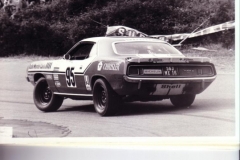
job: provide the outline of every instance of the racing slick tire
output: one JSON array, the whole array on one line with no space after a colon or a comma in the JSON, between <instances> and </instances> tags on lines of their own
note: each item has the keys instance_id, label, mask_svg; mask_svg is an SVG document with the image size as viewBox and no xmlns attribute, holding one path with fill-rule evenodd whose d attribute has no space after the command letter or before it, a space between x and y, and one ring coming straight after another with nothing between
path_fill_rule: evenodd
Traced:
<instances>
[{"instance_id":1,"label":"racing slick tire","mask_svg":"<svg viewBox=\"0 0 240 160\"><path fill-rule=\"evenodd\" d=\"M93 91L93 97L94 107L97 113L101 115L102 116L112 116L116 114L119 108L121 100L119 96L120 95L117 95L106 81L107 80L101 79L97 79L94 84Z\"/></svg>"},{"instance_id":2,"label":"racing slick tire","mask_svg":"<svg viewBox=\"0 0 240 160\"><path fill-rule=\"evenodd\" d=\"M195 98L196 95L194 94L187 94L183 95L179 95L170 97L170 100L172 104L176 107L185 107L189 106L194 102Z\"/></svg>"},{"instance_id":3,"label":"racing slick tire","mask_svg":"<svg viewBox=\"0 0 240 160\"><path fill-rule=\"evenodd\" d=\"M34 102L37 108L42 111L47 112L51 112L55 111L59 109L63 102L64 98L57 95L53 94L49 87L45 78L40 78L37 82L34 89L33 96Z\"/></svg>"}]
</instances>

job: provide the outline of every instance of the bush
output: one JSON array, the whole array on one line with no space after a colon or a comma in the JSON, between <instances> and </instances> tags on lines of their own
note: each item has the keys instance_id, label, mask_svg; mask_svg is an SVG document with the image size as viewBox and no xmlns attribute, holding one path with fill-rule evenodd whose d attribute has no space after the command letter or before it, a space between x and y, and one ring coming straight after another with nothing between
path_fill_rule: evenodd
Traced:
<instances>
[{"instance_id":1,"label":"bush","mask_svg":"<svg viewBox=\"0 0 240 160\"><path fill-rule=\"evenodd\" d=\"M48 55L58 56L66 53L68 49L78 41L84 38L99 36L104 36L106 31L106 26L100 25L93 21L93 19L105 25L123 25L131 27L150 35L153 34L170 34L191 32L201 24L206 19L211 15L211 19L202 28L232 20L234 20L234 1L223 0L219 1L213 0L125 0L54 0L52 4L33 6L19 13L14 20L10 19L6 14L0 11L0 56L18 55L23 53L41 55L47 56ZM225 38L205 38L204 42L221 42L225 47L234 44L234 32L228 31L221 33Z\"/></svg>"}]
</instances>

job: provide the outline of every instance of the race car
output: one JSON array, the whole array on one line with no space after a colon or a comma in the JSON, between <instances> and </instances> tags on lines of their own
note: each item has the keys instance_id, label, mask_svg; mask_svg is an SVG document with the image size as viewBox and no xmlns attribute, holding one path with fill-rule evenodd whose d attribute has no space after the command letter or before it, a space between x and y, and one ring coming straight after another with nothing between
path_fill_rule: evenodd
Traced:
<instances>
[{"instance_id":1,"label":"race car","mask_svg":"<svg viewBox=\"0 0 240 160\"><path fill-rule=\"evenodd\" d=\"M64 55L62 59L54 60L37 61L30 64L27 69L27 75L26 79L34 85L33 98L36 106L40 111L49 112L58 110L62 104L64 99L69 98L75 100L93 100L95 111L102 116L116 115L122 102L145 101L157 101L165 99L169 99L174 106L179 107L184 107L189 106L194 102L196 94L203 92L216 78L216 71L214 65L211 63L209 58L193 57L186 57L178 50L167 42L157 39L152 38L130 37L119 37L114 36L110 37L102 37L88 38L78 42Z\"/></svg>"}]
</instances>

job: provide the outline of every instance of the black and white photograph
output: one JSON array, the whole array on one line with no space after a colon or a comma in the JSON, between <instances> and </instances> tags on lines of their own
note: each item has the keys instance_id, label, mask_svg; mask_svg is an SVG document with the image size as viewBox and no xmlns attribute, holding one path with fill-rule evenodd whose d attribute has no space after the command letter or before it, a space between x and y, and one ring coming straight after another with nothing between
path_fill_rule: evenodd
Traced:
<instances>
[{"instance_id":1,"label":"black and white photograph","mask_svg":"<svg viewBox=\"0 0 240 160\"><path fill-rule=\"evenodd\" d=\"M238 11L239 2L232 0L0 0L0 144L11 143L52 143L63 140L64 143L82 141L92 143L116 142L137 144L141 141L143 145L149 143L156 145L185 143L183 144L217 145L238 148L239 142L239 29Z\"/></svg>"}]
</instances>

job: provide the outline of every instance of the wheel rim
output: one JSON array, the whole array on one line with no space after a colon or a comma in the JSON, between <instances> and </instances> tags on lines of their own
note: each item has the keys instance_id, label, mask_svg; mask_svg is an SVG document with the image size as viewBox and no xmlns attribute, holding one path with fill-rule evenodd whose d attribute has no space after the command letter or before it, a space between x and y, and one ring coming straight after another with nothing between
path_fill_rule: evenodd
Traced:
<instances>
[{"instance_id":1,"label":"wheel rim","mask_svg":"<svg viewBox=\"0 0 240 160\"><path fill-rule=\"evenodd\" d=\"M107 104L106 103L106 98L107 100L106 95L106 93L104 89L101 93L101 102L99 102L103 105Z\"/></svg>"},{"instance_id":2,"label":"wheel rim","mask_svg":"<svg viewBox=\"0 0 240 160\"><path fill-rule=\"evenodd\" d=\"M51 100L52 96L52 92L46 83L45 85L43 85L38 98L39 98L39 100L43 105L47 105Z\"/></svg>"},{"instance_id":3,"label":"wheel rim","mask_svg":"<svg viewBox=\"0 0 240 160\"><path fill-rule=\"evenodd\" d=\"M96 105L96 107L97 111L102 112L106 109L107 99L107 93L105 89L104 90L103 86L99 85L96 89L95 95L96 99L95 97Z\"/></svg>"}]
</instances>

